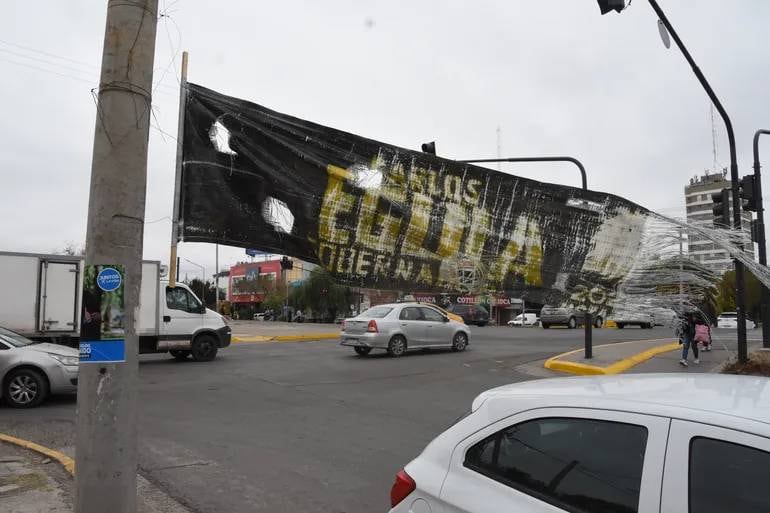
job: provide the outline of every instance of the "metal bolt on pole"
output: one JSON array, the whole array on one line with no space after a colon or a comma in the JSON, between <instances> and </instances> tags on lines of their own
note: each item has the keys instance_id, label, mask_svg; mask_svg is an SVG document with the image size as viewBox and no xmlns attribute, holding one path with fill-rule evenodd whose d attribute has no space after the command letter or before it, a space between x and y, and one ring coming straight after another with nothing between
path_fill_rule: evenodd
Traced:
<instances>
[{"instance_id":1,"label":"metal bolt on pole","mask_svg":"<svg viewBox=\"0 0 770 513\"><path fill-rule=\"evenodd\" d=\"M143 242L148 142L151 111L151 98L157 19L157 0L110 0L108 4L95 128L86 239L86 261L88 265L111 264L123 266L125 273L124 297L125 313L125 363L91 363L80 365L77 404L75 441L76 445L75 513L136 513L138 349L138 338L135 328L135 314L138 310Z\"/></svg>"}]
</instances>

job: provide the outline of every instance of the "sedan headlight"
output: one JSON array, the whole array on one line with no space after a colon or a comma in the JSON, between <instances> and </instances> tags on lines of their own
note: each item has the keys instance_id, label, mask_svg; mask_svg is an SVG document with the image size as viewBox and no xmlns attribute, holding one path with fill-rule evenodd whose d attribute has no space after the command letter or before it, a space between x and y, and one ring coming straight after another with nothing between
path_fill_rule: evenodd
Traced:
<instances>
[{"instance_id":1,"label":"sedan headlight","mask_svg":"<svg viewBox=\"0 0 770 513\"><path fill-rule=\"evenodd\" d=\"M75 356L68 356L50 353L47 354L66 366L79 366L79 357Z\"/></svg>"}]
</instances>

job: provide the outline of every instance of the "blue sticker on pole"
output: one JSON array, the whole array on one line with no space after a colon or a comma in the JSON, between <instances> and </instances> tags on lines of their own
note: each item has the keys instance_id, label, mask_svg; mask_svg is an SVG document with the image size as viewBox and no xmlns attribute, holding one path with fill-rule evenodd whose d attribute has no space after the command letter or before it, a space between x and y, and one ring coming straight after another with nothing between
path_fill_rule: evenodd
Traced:
<instances>
[{"instance_id":1,"label":"blue sticker on pole","mask_svg":"<svg viewBox=\"0 0 770 513\"><path fill-rule=\"evenodd\" d=\"M125 315L124 292L124 270L122 266L112 265L87 265L84 271L83 291L80 332L80 363L114 363L125 362Z\"/></svg>"},{"instance_id":2,"label":"blue sticker on pole","mask_svg":"<svg viewBox=\"0 0 770 513\"><path fill-rule=\"evenodd\" d=\"M112 267L105 267L99 271L96 280L97 285L103 292L115 292L122 284L122 277L119 271Z\"/></svg>"}]
</instances>

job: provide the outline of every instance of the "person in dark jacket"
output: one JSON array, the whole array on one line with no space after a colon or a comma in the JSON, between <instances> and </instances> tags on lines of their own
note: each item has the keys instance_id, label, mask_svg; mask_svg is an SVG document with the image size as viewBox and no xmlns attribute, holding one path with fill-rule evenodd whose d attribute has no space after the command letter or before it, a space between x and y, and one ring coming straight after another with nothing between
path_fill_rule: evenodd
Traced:
<instances>
[{"instance_id":1,"label":"person in dark jacket","mask_svg":"<svg viewBox=\"0 0 770 513\"><path fill-rule=\"evenodd\" d=\"M683 346L682 351L682 357L679 362L681 366L686 367L688 366L687 360L690 347L692 348L695 364L699 364L699 357L698 344L694 341L695 335L695 316L691 313L687 313L684 317L680 331L680 340Z\"/></svg>"}]
</instances>

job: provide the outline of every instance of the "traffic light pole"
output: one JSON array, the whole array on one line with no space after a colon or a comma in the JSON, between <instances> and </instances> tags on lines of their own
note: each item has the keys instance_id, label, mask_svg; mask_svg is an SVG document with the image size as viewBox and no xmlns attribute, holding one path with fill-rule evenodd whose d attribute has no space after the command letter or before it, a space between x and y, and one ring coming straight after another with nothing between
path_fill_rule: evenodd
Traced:
<instances>
[{"instance_id":1,"label":"traffic light pole","mask_svg":"<svg viewBox=\"0 0 770 513\"><path fill-rule=\"evenodd\" d=\"M516 157L489 159L463 160L456 161L463 163L486 163L509 162L568 162L574 164L579 170L581 174L582 186L583 190L587 190L587 176L586 171L582 163L576 158L565 156L545 156L541 157ZM592 334L593 320L590 312L584 312L584 358L588 359L592 359ZM435 149L435 143L430 144L434 144L433 149Z\"/></svg>"},{"instance_id":2,"label":"traffic light pole","mask_svg":"<svg viewBox=\"0 0 770 513\"><path fill-rule=\"evenodd\" d=\"M734 228L740 231L741 227L741 201L739 192L740 180L737 162L735 136L730 118L710 85L681 40L656 0L648 0L659 19L664 25L682 53L719 113L724 122L728 137L731 162L730 166ZM736 280L736 306L738 317L738 358L741 363L746 362L748 358L747 349L745 284L744 266L737 258L735 262ZM743 244L739 242L738 248L743 250Z\"/></svg>"},{"instance_id":3,"label":"traffic light pole","mask_svg":"<svg viewBox=\"0 0 770 513\"><path fill-rule=\"evenodd\" d=\"M761 173L761 168L759 156L759 139L760 135L770 135L770 130L762 129L755 133L753 141L753 154L754 160L753 164L755 180L757 216L756 225L756 240L759 250L759 261L761 265L767 266L767 258L765 234L764 219L764 210L762 198ZM763 348L770 348L770 295L767 288L763 286L761 290L761 302L760 304L761 312Z\"/></svg>"}]
</instances>

